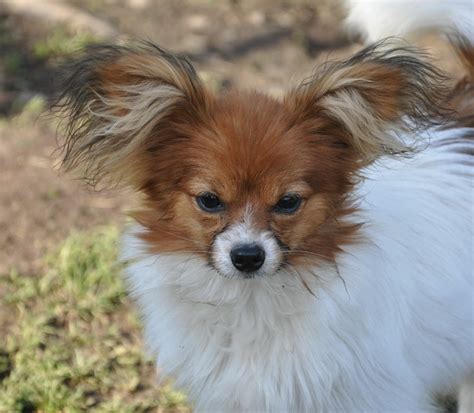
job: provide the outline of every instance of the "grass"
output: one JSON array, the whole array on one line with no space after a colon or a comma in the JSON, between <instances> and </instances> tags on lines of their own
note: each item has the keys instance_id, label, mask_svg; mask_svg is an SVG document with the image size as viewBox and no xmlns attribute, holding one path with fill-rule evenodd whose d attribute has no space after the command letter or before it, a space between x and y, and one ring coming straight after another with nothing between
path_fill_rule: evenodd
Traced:
<instances>
[{"instance_id":1,"label":"grass","mask_svg":"<svg viewBox=\"0 0 474 413\"><path fill-rule=\"evenodd\" d=\"M168 386L157 388L154 384L154 364L143 355L138 320L128 303L120 274L121 267L116 264L117 254L117 230L107 226L88 233L72 234L59 249L46 258L47 268L42 276L28 277L15 273L0 278L0 289L7 289L6 308L10 313L9 333L0 339L0 412L78 412L82 411L101 412L183 412L188 410L185 406L185 397Z\"/></svg>"},{"instance_id":2,"label":"grass","mask_svg":"<svg viewBox=\"0 0 474 413\"><path fill-rule=\"evenodd\" d=\"M59 26L49 32L45 37L38 40L33 44L33 54L36 58L43 59L51 59L64 57L78 51L88 45L98 41L98 39L88 32L79 32L72 34L69 33L63 28Z\"/></svg>"}]
</instances>

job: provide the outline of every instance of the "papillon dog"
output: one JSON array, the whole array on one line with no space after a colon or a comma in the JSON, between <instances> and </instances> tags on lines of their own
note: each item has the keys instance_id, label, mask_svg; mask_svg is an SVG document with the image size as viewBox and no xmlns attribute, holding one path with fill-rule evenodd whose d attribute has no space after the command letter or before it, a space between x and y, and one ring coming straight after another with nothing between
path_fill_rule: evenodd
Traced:
<instances>
[{"instance_id":1,"label":"papillon dog","mask_svg":"<svg viewBox=\"0 0 474 413\"><path fill-rule=\"evenodd\" d=\"M447 79L417 49L393 39L378 41L343 61L325 64L280 100L257 92L229 90L216 95L202 83L190 61L150 43L92 47L71 67L61 101L67 117L64 165L67 170L79 170L91 184L128 186L141 194L141 207L132 214L136 222L123 238L123 258L129 265L126 272L130 290L142 314L146 339L162 374L184 389L197 412L436 412L435 396L455 391L474 371L473 281L474 60L473 40L462 25L454 25L458 33L453 40L469 71L468 77L449 91ZM431 17L419 6L409 29ZM373 7L374 2L355 2L358 9ZM458 7L446 0L445 9ZM371 26L359 18L362 28Z\"/></svg>"}]
</instances>

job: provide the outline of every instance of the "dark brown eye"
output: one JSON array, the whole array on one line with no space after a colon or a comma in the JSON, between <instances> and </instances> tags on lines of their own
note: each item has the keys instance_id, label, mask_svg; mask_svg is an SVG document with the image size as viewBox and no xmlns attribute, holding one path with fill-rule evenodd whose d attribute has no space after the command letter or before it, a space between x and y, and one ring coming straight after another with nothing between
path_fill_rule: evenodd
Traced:
<instances>
[{"instance_id":1,"label":"dark brown eye","mask_svg":"<svg viewBox=\"0 0 474 413\"><path fill-rule=\"evenodd\" d=\"M213 213L221 211L224 207L224 206L220 199L215 194L211 193L204 193L196 197L196 201L198 205L203 211Z\"/></svg>"},{"instance_id":2,"label":"dark brown eye","mask_svg":"<svg viewBox=\"0 0 474 413\"><path fill-rule=\"evenodd\" d=\"M273 207L273 211L277 213L287 214L291 214L297 211L301 205L302 200L300 196L296 194L286 194L281 197L277 204Z\"/></svg>"}]
</instances>

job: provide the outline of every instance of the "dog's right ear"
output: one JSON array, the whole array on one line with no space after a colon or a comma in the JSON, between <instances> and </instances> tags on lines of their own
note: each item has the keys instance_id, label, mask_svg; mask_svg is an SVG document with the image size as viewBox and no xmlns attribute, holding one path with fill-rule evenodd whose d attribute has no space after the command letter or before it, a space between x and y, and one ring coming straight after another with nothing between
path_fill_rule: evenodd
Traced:
<instances>
[{"instance_id":1,"label":"dog's right ear","mask_svg":"<svg viewBox=\"0 0 474 413\"><path fill-rule=\"evenodd\" d=\"M159 147L162 139L168 139L166 121L178 118L188 122L207 108L210 98L190 62L184 58L172 54L150 43L141 43L133 46L92 46L86 50L84 56L68 65L67 74L57 106L64 116L66 125L65 132L64 154L62 164L65 170L80 170L88 183L94 185L100 182L105 186L119 183L139 187L141 178L146 174L146 157L151 148Z\"/></svg>"}]
</instances>

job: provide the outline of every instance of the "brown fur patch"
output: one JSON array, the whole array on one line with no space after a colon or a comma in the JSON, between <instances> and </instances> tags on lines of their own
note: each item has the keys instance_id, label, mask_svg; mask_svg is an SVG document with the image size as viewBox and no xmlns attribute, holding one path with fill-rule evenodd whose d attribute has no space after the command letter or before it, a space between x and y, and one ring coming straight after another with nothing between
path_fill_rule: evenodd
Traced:
<instances>
[{"instance_id":1,"label":"brown fur patch","mask_svg":"<svg viewBox=\"0 0 474 413\"><path fill-rule=\"evenodd\" d=\"M459 81L452 91L447 100L447 104L453 111L455 125L463 127L474 127L474 47L465 39L457 37L452 39L452 42L459 57L468 74L465 78Z\"/></svg>"},{"instance_id":2,"label":"brown fur patch","mask_svg":"<svg viewBox=\"0 0 474 413\"><path fill-rule=\"evenodd\" d=\"M64 82L64 92L59 98L59 107L67 117L66 136L62 166L68 170L79 170L84 173L84 178L93 185L103 181L105 186L121 183L138 187L142 178L146 173L148 167L141 162L143 153L159 139L167 139L166 126L162 127L164 135L157 134L158 126L169 116L181 116L183 121L206 109L210 95L200 81L192 65L184 58L172 54L150 43L142 43L137 46L91 46L83 57L71 64L67 77Z\"/></svg>"},{"instance_id":3,"label":"brown fur patch","mask_svg":"<svg viewBox=\"0 0 474 413\"><path fill-rule=\"evenodd\" d=\"M441 106L448 91L443 83L445 79L443 75L425 60L423 54L417 50L393 41L385 40L364 49L349 59L340 62L330 63L317 70L314 76L310 78L288 94L286 100L293 110L300 113L301 119L314 118L335 122L342 132L339 141L356 151L360 162L367 164L372 162L382 155L404 154L410 152L415 142L402 141L400 132L411 132L412 137L416 136L416 131L437 122L441 121L445 111Z\"/></svg>"},{"instance_id":4,"label":"brown fur patch","mask_svg":"<svg viewBox=\"0 0 474 413\"><path fill-rule=\"evenodd\" d=\"M284 104L260 94L231 92L216 100L208 113L193 125L170 121L169 126L180 139L161 146L147 155L151 158L146 163L153 166L147 184L143 189L147 196L146 209L134 215L149 230L144 236L154 252L186 251L200 253L205 256L216 235L226 227L241 220L247 208L251 208L254 228L270 229L281 242L288 247L287 258L291 263L299 258L311 256L311 260L333 259L341 244L348 242L353 235L354 227L344 223L344 213L348 212L346 195L352 184L351 172L358 167L353 153L332 142L328 137L318 135L315 122L298 123L295 115ZM289 192L299 193L304 199L304 204L295 215L276 214L272 209L282 195ZM198 208L194 197L203 192L214 192L225 204L225 212L209 215Z\"/></svg>"}]
</instances>

